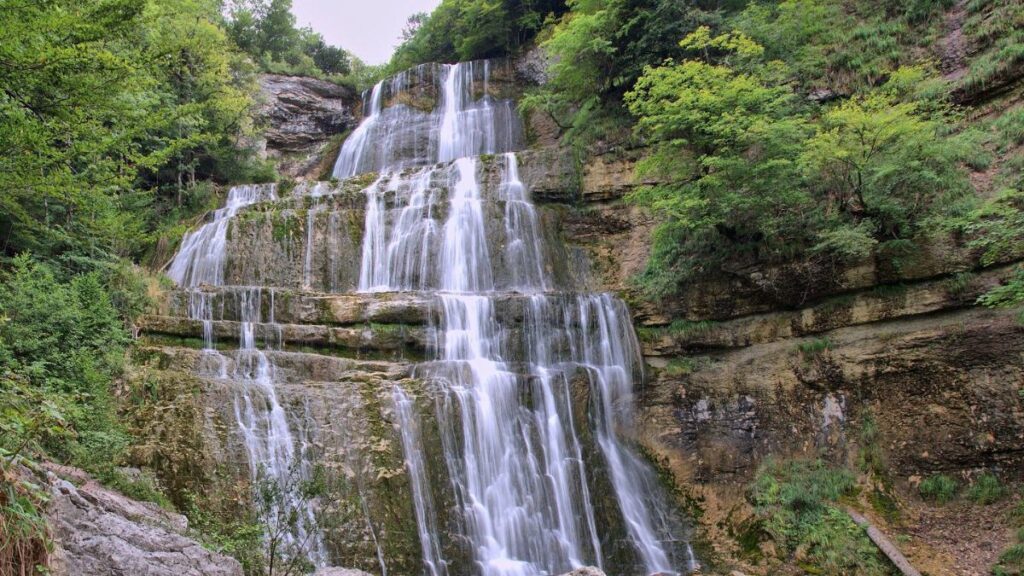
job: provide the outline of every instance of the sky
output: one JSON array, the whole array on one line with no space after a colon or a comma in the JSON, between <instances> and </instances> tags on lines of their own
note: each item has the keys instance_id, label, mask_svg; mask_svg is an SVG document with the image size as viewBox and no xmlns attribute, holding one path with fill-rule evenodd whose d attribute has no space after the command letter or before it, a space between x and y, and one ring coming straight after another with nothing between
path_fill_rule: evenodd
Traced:
<instances>
[{"instance_id":1,"label":"sky","mask_svg":"<svg viewBox=\"0 0 1024 576\"><path fill-rule=\"evenodd\" d=\"M293 10L299 26L309 26L323 35L327 43L343 47L356 55L368 64L380 64L387 61L397 44L408 16L418 12L431 12L441 0L293 0Z\"/></svg>"}]
</instances>

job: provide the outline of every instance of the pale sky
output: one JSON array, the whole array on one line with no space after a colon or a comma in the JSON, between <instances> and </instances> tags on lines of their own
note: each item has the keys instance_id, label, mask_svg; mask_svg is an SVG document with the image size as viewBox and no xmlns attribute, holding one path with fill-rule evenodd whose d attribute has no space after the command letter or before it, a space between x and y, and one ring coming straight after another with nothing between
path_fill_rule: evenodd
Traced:
<instances>
[{"instance_id":1,"label":"pale sky","mask_svg":"<svg viewBox=\"0 0 1024 576\"><path fill-rule=\"evenodd\" d=\"M329 44L340 46L352 52L368 64L380 64L386 62L399 42L400 35L409 15L419 12L431 12L441 0L293 0L293 11L296 15L298 27L309 26L321 33Z\"/></svg>"}]
</instances>

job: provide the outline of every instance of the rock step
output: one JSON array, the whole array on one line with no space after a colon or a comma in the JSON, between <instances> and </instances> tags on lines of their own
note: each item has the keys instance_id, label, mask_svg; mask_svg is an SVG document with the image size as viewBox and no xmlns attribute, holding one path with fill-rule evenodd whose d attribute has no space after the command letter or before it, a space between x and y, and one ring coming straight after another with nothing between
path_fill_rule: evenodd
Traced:
<instances>
[{"instance_id":1,"label":"rock step","mask_svg":"<svg viewBox=\"0 0 1024 576\"><path fill-rule=\"evenodd\" d=\"M408 377L412 369L412 362L402 360L384 360L352 358L279 350L262 351L276 367L276 377L283 382L307 383L314 382L337 382L341 376L397 381ZM201 378L217 379L220 373L232 374L235 370L238 351L213 354L199 349L142 344L134 352L138 361L158 369L196 374Z\"/></svg>"},{"instance_id":2,"label":"rock step","mask_svg":"<svg viewBox=\"0 0 1024 576\"><path fill-rule=\"evenodd\" d=\"M290 349L306 347L355 351L400 352L421 353L426 350L431 340L431 330L423 326L413 326L402 324L370 324L348 327L307 324L273 324L259 323L253 325L255 341L260 348L279 348ZM202 346L205 328L202 321L179 317L157 316L147 316L140 319L138 324L143 334L151 341L166 341L165 336L194 342L171 342L189 347ZM210 323L215 346L226 350L237 349L242 325L239 321L217 320Z\"/></svg>"},{"instance_id":3,"label":"rock step","mask_svg":"<svg viewBox=\"0 0 1024 576\"><path fill-rule=\"evenodd\" d=\"M831 298L819 304L801 309L758 314L717 322L696 322L674 326L641 328L640 333L645 356L679 355L693 350L740 348L790 339L818 335L841 328L894 321L960 309L974 305L978 297L1009 279L1017 271L1017 264L999 266L973 273L875 289Z\"/></svg>"},{"instance_id":4,"label":"rock step","mask_svg":"<svg viewBox=\"0 0 1024 576\"><path fill-rule=\"evenodd\" d=\"M242 316L243 304L259 298L260 320L267 323L270 318L281 324L304 324L322 326L359 326L377 324L419 326L426 324L439 312L439 292L318 293L309 291L241 286L205 287L195 290L176 290L169 293L162 309L155 317L175 317L186 319L191 317L190 310L201 300L205 300L214 320L238 322ZM523 323L528 305L537 294L515 292L495 292L487 294L495 313L506 325ZM576 297L574 292L550 291L541 295L553 299Z\"/></svg>"}]
</instances>

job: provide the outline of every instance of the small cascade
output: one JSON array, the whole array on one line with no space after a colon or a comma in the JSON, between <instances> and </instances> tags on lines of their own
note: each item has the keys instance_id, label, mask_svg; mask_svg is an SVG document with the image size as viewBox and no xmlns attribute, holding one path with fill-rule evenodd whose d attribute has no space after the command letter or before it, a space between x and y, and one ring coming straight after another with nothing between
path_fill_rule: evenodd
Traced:
<instances>
[{"instance_id":1,"label":"small cascade","mask_svg":"<svg viewBox=\"0 0 1024 576\"><path fill-rule=\"evenodd\" d=\"M259 202L277 199L275 185L253 185L231 188L225 207L214 212L212 220L186 236L167 273L180 286L188 289L190 318L203 322L205 366L216 368L206 376L236 382L234 416L247 454L251 480L255 482L274 482L282 489L281 502L274 502L274 509L267 511L271 532L279 530L274 524L283 520L294 510L303 516L293 530L284 530L282 545L293 552L306 555L314 565L323 566L326 561L325 548L316 526L312 508L299 497L300 483L312 475L311 464L293 436L285 410L279 401L275 387L275 364L257 344L257 329L264 333L264 347L272 349L281 347L281 327L274 322L274 291L269 292L268 322L262 320L263 290L259 287L243 287L232 290L239 316L239 347L233 358L234 370L228 371L230 359L213 348L214 293L203 290L203 286L223 286L228 230L232 218L243 208Z\"/></svg>"},{"instance_id":2,"label":"small cascade","mask_svg":"<svg viewBox=\"0 0 1024 576\"><path fill-rule=\"evenodd\" d=\"M536 209L528 197L526 187L520 179L517 155L508 152L505 156L505 172L503 176L501 188L501 198L505 203L504 223L507 265L511 271L511 277L517 280L513 288L523 292L532 289L549 290L551 286L549 275L545 273L542 240L542 231Z\"/></svg>"},{"instance_id":3,"label":"small cascade","mask_svg":"<svg viewBox=\"0 0 1024 576\"><path fill-rule=\"evenodd\" d=\"M419 429L419 422L414 410L413 402L401 387L395 386L393 393L397 416L401 429L403 449L406 465L409 471L415 512L418 518L422 519L418 524L418 533L422 550L424 567L428 576L448 576L447 562L443 561L434 505L422 451L418 450L421 440Z\"/></svg>"},{"instance_id":4,"label":"small cascade","mask_svg":"<svg viewBox=\"0 0 1024 576\"><path fill-rule=\"evenodd\" d=\"M236 367L231 379L242 385L234 404L235 419L242 435L247 452L251 478L261 482L273 482L282 490L280 501L272 501L273 509L269 511L272 533L280 529L273 523L285 520L289 514L299 513L302 517L295 527L284 531L283 545L296 554L304 554L316 565L324 565L326 560L322 539L315 530L316 522L312 508L301 497L301 483L312 476L312 466L301 450L302 446L293 436L285 410L279 401L275 387L275 365L265 352L256 346L256 327L261 324L262 292L258 287L236 291L240 320L240 347L236 356ZM279 327L273 324L273 298L271 295L267 338L269 345L279 344Z\"/></svg>"},{"instance_id":5,"label":"small cascade","mask_svg":"<svg viewBox=\"0 0 1024 576\"><path fill-rule=\"evenodd\" d=\"M204 285L219 286L224 284L224 269L228 226L232 218L243 208L258 202L276 199L276 184L236 186L230 190L225 207L217 210L213 214L212 220L193 232L186 234L179 249L166 274L180 286L189 288Z\"/></svg>"},{"instance_id":6,"label":"small cascade","mask_svg":"<svg viewBox=\"0 0 1024 576\"><path fill-rule=\"evenodd\" d=\"M465 157L508 152L518 148L522 139L522 130L513 101L506 99L497 99L489 93L493 63L487 61L443 65L431 64L419 66L378 83L364 98L364 120L345 141L334 168L333 175L337 178L347 178L361 173L378 172L396 173L411 167L420 167ZM439 105L425 110L421 104L440 99Z\"/></svg>"},{"instance_id":7,"label":"small cascade","mask_svg":"<svg viewBox=\"0 0 1024 576\"><path fill-rule=\"evenodd\" d=\"M311 192L312 206L307 210L306 219L306 230L305 249L303 267L303 276L302 285L304 289L308 290L312 288L313 265L315 238L315 229L316 219L322 208L320 201L322 193L322 186L317 185Z\"/></svg>"}]
</instances>

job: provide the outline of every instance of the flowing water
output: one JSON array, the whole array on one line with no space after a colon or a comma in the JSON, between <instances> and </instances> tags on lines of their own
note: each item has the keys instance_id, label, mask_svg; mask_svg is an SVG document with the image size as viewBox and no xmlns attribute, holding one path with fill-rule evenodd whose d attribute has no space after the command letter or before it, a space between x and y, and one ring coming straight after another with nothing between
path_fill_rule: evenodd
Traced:
<instances>
[{"instance_id":1,"label":"flowing water","mask_svg":"<svg viewBox=\"0 0 1024 576\"><path fill-rule=\"evenodd\" d=\"M697 566L651 469L620 435L631 426L635 387L643 378L638 342L626 306L612 295L575 292L544 217L532 203L516 151L522 147L522 129L512 100L500 98L494 79L511 71L491 62L420 66L378 84L365 96L363 121L344 143L333 172L338 178L377 173L367 189L358 288L362 293L415 292L431 298L429 359L411 370L424 389L408 390L397 384L389 391L402 447L425 576L536 576L557 574L590 564L615 574L676 574ZM231 360L214 350L213 322L224 302L215 302L207 286L224 286L225 253L230 219L246 206L276 197L273 187L238 187L208 223L186 238L168 273L187 291L190 317L203 322L206 353L216 368L208 375L236 383L234 413L253 477L266 475L285 488L296 473L305 478L312 471L300 416L290 416L278 398L272 350L282 347L281 328L274 321L274 291L247 286L229 289L240 318L239 348ZM300 288L335 291L338 215L319 186L297 191L307 206ZM329 563L322 536L315 528L314 510L286 487L284 507L298 507L306 520L286 535L289 546L306 548L315 565ZM360 485L359 500L383 575L387 562ZM441 459L428 459L427 438L439 438Z\"/></svg>"},{"instance_id":2,"label":"flowing water","mask_svg":"<svg viewBox=\"0 0 1024 576\"><path fill-rule=\"evenodd\" d=\"M239 347L231 360L213 348L214 293L203 288L223 286L228 229L232 218L243 208L258 202L277 199L274 185L250 185L231 188L225 207L214 212L211 221L186 236L167 273L180 286L188 289L190 317L203 322L205 365L216 367L207 376L231 381L238 384L233 408L237 426L247 453L251 479L257 485L275 484L281 496L269 500L269 509L261 511L269 526L267 533L276 535L280 545L291 554L302 554L317 566L326 563L325 547L316 526L313 508L302 497L300 484L312 475L312 465L292 433L285 410L279 401L275 387L275 365L265 352L259 348L256 336L258 326L265 335L264 347L271 349L281 347L281 329L274 320L274 293L270 291L267 323L262 320L262 289L258 287L241 287L230 292L239 313ZM286 518L294 510L301 512L298 522L291 522Z\"/></svg>"},{"instance_id":3,"label":"flowing water","mask_svg":"<svg viewBox=\"0 0 1024 576\"><path fill-rule=\"evenodd\" d=\"M484 64L482 97L476 99L474 64L459 64L443 68L436 82L441 101L436 111L424 116L400 103L410 77L401 76L376 86L369 97L367 118L341 151L335 174L341 177L375 169L383 175L367 189L367 209L359 288L365 292L430 291L436 295L434 360L417 367L417 376L437 384L444 393L437 404L447 475L451 479L462 533L457 536L468 542L475 566L483 576L554 574L587 565L603 566L606 561L590 488L591 480L577 431L592 424L608 477L630 542L646 573L670 573L693 566L674 566L663 542L673 540L668 521L656 514L658 491L652 470L619 439L617 430L630 424L634 383L641 375L638 344L624 304L609 295L559 293L545 251L539 216L520 177L516 149L519 130L508 125L507 103L495 101L486 90L490 72ZM416 416L406 392L397 387L394 396L413 493L426 574L448 574L434 504ZM500 273L489 238L489 219L496 217L481 183L480 154L506 153L496 200L503 204ZM496 301L512 294L526 294L524 328L519 332L496 311ZM573 406L573 387L583 378L592 397L590 422L576 422ZM385 91L400 104L384 108Z\"/></svg>"}]
</instances>

